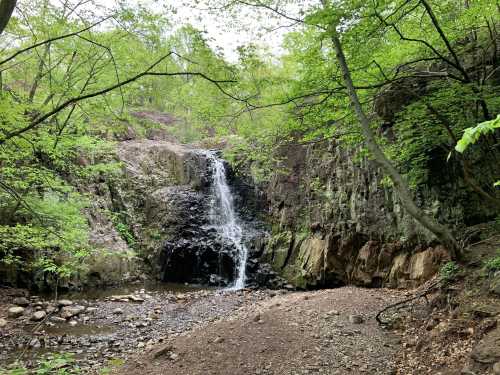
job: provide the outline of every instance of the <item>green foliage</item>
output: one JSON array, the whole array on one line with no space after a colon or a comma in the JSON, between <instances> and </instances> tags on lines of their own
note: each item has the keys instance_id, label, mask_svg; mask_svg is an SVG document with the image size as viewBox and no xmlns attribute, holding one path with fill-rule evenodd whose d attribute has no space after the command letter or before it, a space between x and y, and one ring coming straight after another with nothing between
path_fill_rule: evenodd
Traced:
<instances>
[{"instance_id":1,"label":"green foliage","mask_svg":"<svg viewBox=\"0 0 500 375\"><path fill-rule=\"evenodd\" d=\"M371 116L373 128L386 152L414 187L427 182L430 162L446 168L446 156L454 146L455 135L464 134L456 149L461 153L482 135L499 128L500 120L487 121L481 104L496 114L500 109L497 84L492 78L499 67L481 64L491 60L487 55L474 62L476 52L487 51L492 42L489 30L495 23L496 5L487 0L464 3L451 0L429 1L445 36L462 64L468 67L477 65L485 79L480 86L447 61L451 58L447 44L420 2L347 0L309 5L294 0L257 2L253 5L273 9L289 4L298 6L303 22L284 37L282 56L277 57L253 43L238 47L238 61L228 62L202 31L190 26L178 27L169 23L169 7L162 10L120 0L111 11L113 17L76 37L64 38L26 51L5 64L1 62L21 49L51 37L75 32L103 18L87 1L84 9L45 0L19 0L19 12L12 20L1 43L0 136L0 261L19 264L28 269L37 269L64 277L75 271L90 252L85 211L89 205L83 193L86 186L102 178L120 178L121 165L116 161L114 140L160 133L187 142L220 141L227 146L224 154L238 172L249 172L257 183L267 183L274 173L288 173L282 162L284 149L334 139L337 145L356 149L359 159L369 156L343 86L331 40L334 31L340 33L353 78L366 113L395 112L390 124L383 123L390 136L380 134L382 119ZM217 80L232 81L216 85L193 75L147 76L122 88L95 97L91 94L141 72L161 57L163 61L154 68L155 73L194 71ZM128 222L117 216L112 218L117 231L130 246L137 246ZM171 114L172 121L164 123L151 119L136 119L134 111ZM202 0L195 2L222 5L236 18L242 3L222 0ZM42 116L68 100L72 103L34 127L25 130ZM311 192L328 198L327 189L312 183ZM395 103L377 103L392 90ZM84 101L70 101L81 95L90 96ZM478 152L473 161L481 162L482 154ZM390 181L385 177L381 184L389 187Z\"/></svg>"},{"instance_id":2,"label":"green foliage","mask_svg":"<svg viewBox=\"0 0 500 375\"><path fill-rule=\"evenodd\" d=\"M12 225L0 225L0 261L9 264L15 263L27 270L41 270L55 275L60 278L69 277L72 273L77 271L82 261L89 253L90 249L88 245L88 223L82 211L88 203L78 194L67 194L65 198L51 193L42 197L30 196L24 198L23 203L24 207L19 208L16 213L17 220L22 221Z\"/></svg>"},{"instance_id":3,"label":"green foliage","mask_svg":"<svg viewBox=\"0 0 500 375\"><path fill-rule=\"evenodd\" d=\"M114 368L118 368L122 366L125 362L123 359L119 358L112 358L114 359L110 359L108 365L100 370L99 373L101 375L107 375L111 374L111 373Z\"/></svg>"},{"instance_id":4,"label":"green foliage","mask_svg":"<svg viewBox=\"0 0 500 375\"><path fill-rule=\"evenodd\" d=\"M500 271L500 249L499 249L496 256L489 259L484 263L484 267L487 272L490 273L494 273L498 271Z\"/></svg>"},{"instance_id":5,"label":"green foliage","mask_svg":"<svg viewBox=\"0 0 500 375\"><path fill-rule=\"evenodd\" d=\"M69 353L56 353L45 356L38 365L37 368L28 370L21 364L15 364L8 369L4 369L0 368L0 373L7 375L25 375L29 374L44 375L75 375L81 373L80 369L76 363L73 354Z\"/></svg>"},{"instance_id":6,"label":"green foliage","mask_svg":"<svg viewBox=\"0 0 500 375\"><path fill-rule=\"evenodd\" d=\"M440 268L439 272L440 280L444 283L446 284L455 281L457 277L460 270L459 266L458 266L455 262L451 261L445 264Z\"/></svg>"},{"instance_id":7,"label":"green foliage","mask_svg":"<svg viewBox=\"0 0 500 375\"><path fill-rule=\"evenodd\" d=\"M471 145L477 142L480 137L493 132L497 129L500 129L500 114L495 119L488 121L483 122L474 127L465 129L462 137L457 143L455 147L455 151L462 153Z\"/></svg>"},{"instance_id":8,"label":"green foliage","mask_svg":"<svg viewBox=\"0 0 500 375\"><path fill-rule=\"evenodd\" d=\"M118 212L108 212L107 213L113 223L115 228L122 238L129 246L133 248L136 244L136 240L134 235L123 214Z\"/></svg>"},{"instance_id":9,"label":"green foliage","mask_svg":"<svg viewBox=\"0 0 500 375\"><path fill-rule=\"evenodd\" d=\"M135 244L135 239L129 228L125 223L121 222L115 222L115 227L120 234L122 238L126 241L128 245L133 247Z\"/></svg>"}]
</instances>

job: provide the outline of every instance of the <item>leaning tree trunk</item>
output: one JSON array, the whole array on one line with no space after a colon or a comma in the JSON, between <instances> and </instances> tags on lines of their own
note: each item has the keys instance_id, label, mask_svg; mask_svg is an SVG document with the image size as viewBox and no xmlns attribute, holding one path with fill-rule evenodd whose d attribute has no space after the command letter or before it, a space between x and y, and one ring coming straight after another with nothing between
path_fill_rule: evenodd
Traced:
<instances>
[{"instance_id":1,"label":"leaning tree trunk","mask_svg":"<svg viewBox=\"0 0 500 375\"><path fill-rule=\"evenodd\" d=\"M410 215L431 232L451 251L453 257L455 257L458 246L455 239L447 227L442 225L424 213L415 203L412 195L406 182L381 149L370 126L370 122L363 110L351 77L350 71L346 61L341 42L337 34L333 34L332 41L334 45L337 58L343 75L343 79L352 105L355 111L357 117L361 125L362 131L366 145L377 163L381 166L382 170L390 177L399 196L402 205Z\"/></svg>"},{"instance_id":2,"label":"leaning tree trunk","mask_svg":"<svg viewBox=\"0 0 500 375\"><path fill-rule=\"evenodd\" d=\"M0 34L3 32L8 23L10 19L17 2L17 0L0 0Z\"/></svg>"}]
</instances>

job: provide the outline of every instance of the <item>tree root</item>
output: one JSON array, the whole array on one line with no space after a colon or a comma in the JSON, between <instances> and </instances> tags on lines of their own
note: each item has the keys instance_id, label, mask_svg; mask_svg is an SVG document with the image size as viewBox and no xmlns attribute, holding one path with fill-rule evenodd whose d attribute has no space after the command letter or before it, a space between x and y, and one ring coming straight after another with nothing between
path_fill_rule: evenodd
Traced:
<instances>
[{"instance_id":1,"label":"tree root","mask_svg":"<svg viewBox=\"0 0 500 375\"><path fill-rule=\"evenodd\" d=\"M386 326L390 323L382 319L382 314L392 309L397 308L399 309L412 302L421 298L424 298L428 304L427 295L435 291L437 287L441 284L441 279L434 282L424 290L411 297L393 304L387 306L378 312L375 318L380 326Z\"/></svg>"}]
</instances>

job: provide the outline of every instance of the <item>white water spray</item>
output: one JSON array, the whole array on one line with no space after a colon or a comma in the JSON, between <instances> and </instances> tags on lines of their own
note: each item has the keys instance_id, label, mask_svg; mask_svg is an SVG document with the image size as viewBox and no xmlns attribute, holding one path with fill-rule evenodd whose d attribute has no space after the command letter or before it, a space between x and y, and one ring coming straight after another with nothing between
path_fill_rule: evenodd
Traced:
<instances>
[{"instance_id":1,"label":"white water spray","mask_svg":"<svg viewBox=\"0 0 500 375\"><path fill-rule=\"evenodd\" d=\"M246 266L248 255L248 250L243 242L243 233L235 212L233 197L227 183L225 166L221 159L219 159L213 151L206 151L205 155L211 163L213 169L212 186L214 197L211 207L211 220L221 235L233 244L237 251L237 277L231 289L236 290L244 288L246 279Z\"/></svg>"}]
</instances>

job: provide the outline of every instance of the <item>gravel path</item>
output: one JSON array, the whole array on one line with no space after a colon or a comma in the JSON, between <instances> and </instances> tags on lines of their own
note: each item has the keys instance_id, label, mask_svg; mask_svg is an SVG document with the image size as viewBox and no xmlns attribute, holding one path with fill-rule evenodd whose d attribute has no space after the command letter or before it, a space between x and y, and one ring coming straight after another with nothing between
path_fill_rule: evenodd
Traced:
<instances>
[{"instance_id":1,"label":"gravel path","mask_svg":"<svg viewBox=\"0 0 500 375\"><path fill-rule=\"evenodd\" d=\"M233 314L218 321L200 326L175 337L167 337L166 342L127 361L125 365L114 370L115 374L209 375L266 374L386 374L396 373L395 362L400 346L398 337L380 329L373 317L381 307L396 300L400 294L395 291L345 287L336 289L313 292L276 294L271 291L269 298L243 305Z\"/></svg>"}]
</instances>

